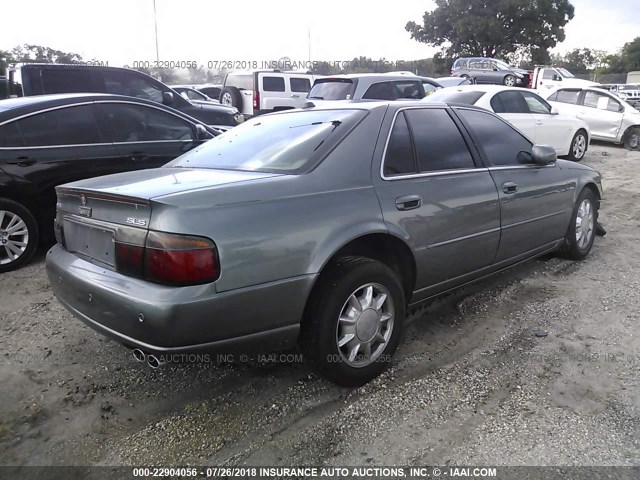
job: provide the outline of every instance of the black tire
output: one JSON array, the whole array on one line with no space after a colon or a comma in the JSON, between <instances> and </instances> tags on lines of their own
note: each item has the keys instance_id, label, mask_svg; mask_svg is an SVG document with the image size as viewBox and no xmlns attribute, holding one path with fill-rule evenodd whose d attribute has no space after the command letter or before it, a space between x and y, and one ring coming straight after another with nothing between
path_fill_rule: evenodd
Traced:
<instances>
[{"instance_id":1,"label":"black tire","mask_svg":"<svg viewBox=\"0 0 640 480\"><path fill-rule=\"evenodd\" d=\"M346 257L327 267L322 274L312 292L307 305L302 325L300 341L302 350L309 365L318 374L339 385L350 387L358 387L370 381L382 373L388 366L399 342L406 311L404 291L395 272L383 263L363 257ZM348 299L361 291L365 292L369 284L373 287L373 298L382 301L383 306L376 309L373 302L359 314L353 309L354 316L359 315L353 323L339 322L339 317L351 307ZM371 343L371 357L357 355L351 362L345 355L344 350L354 349L357 343L367 344L359 335L366 336ZM352 339L339 348L338 339L343 328L352 328L355 333ZM391 319L384 322L381 317L390 315ZM377 338L382 338L385 342L375 343ZM386 291L386 300L382 300L382 293ZM362 365L352 365L360 360Z\"/></svg>"},{"instance_id":2,"label":"black tire","mask_svg":"<svg viewBox=\"0 0 640 480\"><path fill-rule=\"evenodd\" d=\"M596 228L598 220L598 210L599 202L595 193L589 188L585 188L579 195L573 210L570 223L566 234L565 239L560 251L560 255L565 258L573 260L582 260L588 255L593 245L596 235ZM584 201L588 201L591 205L592 211L592 222L590 236L586 242L582 244L578 241L577 234L577 219L581 206Z\"/></svg>"},{"instance_id":3,"label":"black tire","mask_svg":"<svg viewBox=\"0 0 640 480\"><path fill-rule=\"evenodd\" d=\"M503 84L506 86L515 86L516 84L516 78L514 75L508 74L503 79Z\"/></svg>"},{"instance_id":4,"label":"black tire","mask_svg":"<svg viewBox=\"0 0 640 480\"><path fill-rule=\"evenodd\" d=\"M640 127L633 127L626 133L624 141L624 147L629 150L640 150Z\"/></svg>"},{"instance_id":5,"label":"black tire","mask_svg":"<svg viewBox=\"0 0 640 480\"><path fill-rule=\"evenodd\" d=\"M574 136L571 142L567 159L573 161L577 162L581 161L584 157L588 148L588 138L586 132L583 130L578 130ZM581 150L579 147L581 140L583 148Z\"/></svg>"},{"instance_id":6,"label":"black tire","mask_svg":"<svg viewBox=\"0 0 640 480\"><path fill-rule=\"evenodd\" d=\"M238 108L238 110L242 111L242 107L243 101L242 95L239 89L235 87L224 87L221 92L219 100L221 104L226 105L232 106Z\"/></svg>"},{"instance_id":7,"label":"black tire","mask_svg":"<svg viewBox=\"0 0 640 480\"><path fill-rule=\"evenodd\" d=\"M38 225L32 213L21 204L11 200L0 198L0 273L11 271L16 269L27 263L33 256L37 248L39 241L39 230ZM11 233L7 230L10 225L13 230L19 223L19 220L23 222L26 229L26 234L16 234L25 230L21 228ZM19 249L22 253L18 253L13 249L9 249L9 245ZM16 246L16 242L26 243L26 246Z\"/></svg>"}]
</instances>

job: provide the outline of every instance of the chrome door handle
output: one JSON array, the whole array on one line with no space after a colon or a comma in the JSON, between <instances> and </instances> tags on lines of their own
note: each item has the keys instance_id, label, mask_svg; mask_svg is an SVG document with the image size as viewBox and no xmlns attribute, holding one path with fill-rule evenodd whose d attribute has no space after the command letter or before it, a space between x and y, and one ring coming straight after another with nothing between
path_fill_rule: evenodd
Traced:
<instances>
[{"instance_id":1,"label":"chrome door handle","mask_svg":"<svg viewBox=\"0 0 640 480\"><path fill-rule=\"evenodd\" d=\"M421 207L422 198L418 195L409 195L396 198L396 205L397 209L403 211L415 209Z\"/></svg>"},{"instance_id":2,"label":"chrome door handle","mask_svg":"<svg viewBox=\"0 0 640 480\"><path fill-rule=\"evenodd\" d=\"M518 185L516 183L512 182L506 182L502 183L502 189L504 193L509 194L515 193L517 190Z\"/></svg>"},{"instance_id":3,"label":"chrome door handle","mask_svg":"<svg viewBox=\"0 0 640 480\"><path fill-rule=\"evenodd\" d=\"M295 94L291 94L291 98L299 98L299 95Z\"/></svg>"}]
</instances>

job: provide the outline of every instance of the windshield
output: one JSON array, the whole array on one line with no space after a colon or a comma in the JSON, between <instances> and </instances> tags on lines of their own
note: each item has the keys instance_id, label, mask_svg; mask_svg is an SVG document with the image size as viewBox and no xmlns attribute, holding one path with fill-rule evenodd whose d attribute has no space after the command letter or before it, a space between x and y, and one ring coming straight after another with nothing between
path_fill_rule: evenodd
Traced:
<instances>
[{"instance_id":1,"label":"windshield","mask_svg":"<svg viewBox=\"0 0 640 480\"><path fill-rule=\"evenodd\" d=\"M447 89L442 89L435 92L430 96L426 97L424 101L430 102L457 103L473 105L483 96L485 92L472 90L461 90L453 88L445 88Z\"/></svg>"},{"instance_id":2,"label":"windshield","mask_svg":"<svg viewBox=\"0 0 640 480\"><path fill-rule=\"evenodd\" d=\"M573 74L570 73L570 72L563 68L557 68L557 70L563 77L568 78L575 78Z\"/></svg>"},{"instance_id":3,"label":"windshield","mask_svg":"<svg viewBox=\"0 0 640 480\"><path fill-rule=\"evenodd\" d=\"M510 70L513 68L506 63L499 60L495 60L495 62L498 68L502 70Z\"/></svg>"},{"instance_id":4,"label":"windshield","mask_svg":"<svg viewBox=\"0 0 640 480\"><path fill-rule=\"evenodd\" d=\"M307 96L308 99L329 100L352 100L355 89L355 83L350 79L323 79L316 82Z\"/></svg>"},{"instance_id":5,"label":"windshield","mask_svg":"<svg viewBox=\"0 0 640 480\"><path fill-rule=\"evenodd\" d=\"M367 114L364 110L317 110L315 111L300 111L257 117L218 136L199 147L183 155L164 166L169 167L200 168L249 171L276 173L300 173L311 167L327 152L336 145L357 122Z\"/></svg>"}]
</instances>

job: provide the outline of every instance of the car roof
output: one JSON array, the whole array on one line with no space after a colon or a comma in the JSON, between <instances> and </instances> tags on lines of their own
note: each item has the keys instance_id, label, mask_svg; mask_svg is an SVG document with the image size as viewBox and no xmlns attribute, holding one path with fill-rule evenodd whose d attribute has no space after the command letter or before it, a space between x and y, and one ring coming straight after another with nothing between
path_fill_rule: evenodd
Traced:
<instances>
[{"instance_id":1,"label":"car roof","mask_svg":"<svg viewBox=\"0 0 640 480\"><path fill-rule=\"evenodd\" d=\"M397 110L403 108L432 108L463 107L486 112L487 110L483 108L471 105L452 102L425 102L421 100L392 101L384 100L355 100L351 101L326 101L317 106L293 110L285 110L273 114L310 110L351 110L358 109L373 110L379 108L386 108L390 107ZM314 103L312 101L307 103Z\"/></svg>"},{"instance_id":2,"label":"car roof","mask_svg":"<svg viewBox=\"0 0 640 480\"><path fill-rule=\"evenodd\" d=\"M70 93L68 94L55 94L20 97L0 100L0 122L22 115L42 110L48 108L74 104L83 102L102 101L108 100L133 102L161 108L166 107L155 102L135 97L109 94L89 93ZM186 115L178 112L182 117ZM176 112L172 108L172 112Z\"/></svg>"}]
</instances>

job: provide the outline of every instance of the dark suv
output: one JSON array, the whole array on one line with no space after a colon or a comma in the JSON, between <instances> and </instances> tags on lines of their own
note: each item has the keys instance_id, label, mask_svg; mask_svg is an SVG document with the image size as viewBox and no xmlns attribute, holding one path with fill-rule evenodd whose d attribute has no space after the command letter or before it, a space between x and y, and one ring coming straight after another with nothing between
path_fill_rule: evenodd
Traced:
<instances>
[{"instance_id":1,"label":"dark suv","mask_svg":"<svg viewBox=\"0 0 640 480\"><path fill-rule=\"evenodd\" d=\"M234 107L212 104L193 104L166 85L150 76L135 70L124 68L80 65L48 64L19 64L10 68L5 96L1 98L66 93L104 93L131 96L163 104L174 108L211 126L234 126L244 121L243 115Z\"/></svg>"},{"instance_id":2,"label":"dark suv","mask_svg":"<svg viewBox=\"0 0 640 480\"><path fill-rule=\"evenodd\" d=\"M529 76L529 71L511 66L504 62L493 58L477 57L465 57L456 59L453 65L451 71L452 76L471 78L478 84L500 84L510 86L528 86Z\"/></svg>"}]
</instances>

